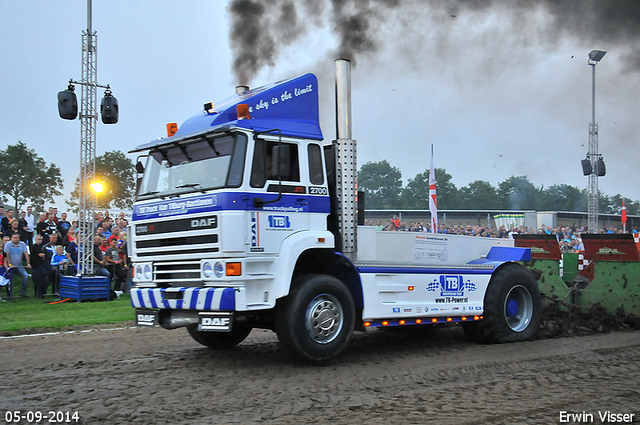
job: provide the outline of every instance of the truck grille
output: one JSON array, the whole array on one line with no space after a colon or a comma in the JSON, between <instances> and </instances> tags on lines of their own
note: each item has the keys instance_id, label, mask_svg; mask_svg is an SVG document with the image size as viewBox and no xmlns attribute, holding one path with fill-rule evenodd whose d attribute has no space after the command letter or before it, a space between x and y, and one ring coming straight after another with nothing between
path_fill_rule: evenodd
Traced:
<instances>
[{"instance_id":1,"label":"truck grille","mask_svg":"<svg viewBox=\"0 0 640 425\"><path fill-rule=\"evenodd\" d=\"M157 263L154 264L154 280L158 287L183 286L181 287L196 286L202 286L202 282L200 278L200 261L185 261L183 262Z\"/></svg>"},{"instance_id":2,"label":"truck grille","mask_svg":"<svg viewBox=\"0 0 640 425\"><path fill-rule=\"evenodd\" d=\"M137 260L152 261L173 261L198 260L219 252L218 220L216 215L202 216L159 222L136 223L134 241Z\"/></svg>"}]
</instances>

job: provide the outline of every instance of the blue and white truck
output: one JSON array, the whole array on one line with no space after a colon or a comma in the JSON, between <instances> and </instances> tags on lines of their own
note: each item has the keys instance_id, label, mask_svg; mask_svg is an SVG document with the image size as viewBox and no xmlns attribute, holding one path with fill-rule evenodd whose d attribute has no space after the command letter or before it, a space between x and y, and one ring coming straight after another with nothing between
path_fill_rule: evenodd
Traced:
<instances>
[{"instance_id":1,"label":"blue and white truck","mask_svg":"<svg viewBox=\"0 0 640 425\"><path fill-rule=\"evenodd\" d=\"M514 248L511 240L406 232L378 232L374 227L358 226L358 203L356 189L356 142L351 137L350 61L336 60L337 139L326 143L319 124L318 82L313 73L255 89L238 88L233 96L219 103L210 104L186 121L170 136L139 146L131 151L141 153L136 167L139 175L129 239L134 275L131 299L139 326L185 327L195 341L212 348L231 348L245 339L253 328L273 329L286 350L309 361L325 361L338 355L348 343L354 330L381 327L414 327L460 321L467 337L483 343L521 341L533 338L539 327L541 310L540 293L533 275L518 262L530 260L530 249Z\"/></svg>"}]
</instances>

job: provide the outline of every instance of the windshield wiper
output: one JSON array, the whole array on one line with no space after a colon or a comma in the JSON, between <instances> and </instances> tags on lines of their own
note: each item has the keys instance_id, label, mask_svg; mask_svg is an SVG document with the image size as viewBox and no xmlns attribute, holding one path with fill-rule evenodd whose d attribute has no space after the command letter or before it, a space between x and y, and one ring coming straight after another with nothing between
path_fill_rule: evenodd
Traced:
<instances>
[{"instance_id":1,"label":"windshield wiper","mask_svg":"<svg viewBox=\"0 0 640 425\"><path fill-rule=\"evenodd\" d=\"M139 196L147 196L154 195L160 192L158 191L148 191L148 192L138 195Z\"/></svg>"},{"instance_id":2,"label":"windshield wiper","mask_svg":"<svg viewBox=\"0 0 640 425\"><path fill-rule=\"evenodd\" d=\"M199 183L188 183L174 187L177 189L186 188L194 188L202 193L206 193L206 192L201 186Z\"/></svg>"}]
</instances>

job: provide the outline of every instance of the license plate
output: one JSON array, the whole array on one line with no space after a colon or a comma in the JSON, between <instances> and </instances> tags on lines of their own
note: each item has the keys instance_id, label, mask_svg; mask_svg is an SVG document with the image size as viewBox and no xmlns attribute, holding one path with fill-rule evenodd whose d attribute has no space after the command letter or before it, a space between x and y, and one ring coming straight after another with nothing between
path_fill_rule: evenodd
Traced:
<instances>
[{"instance_id":1,"label":"license plate","mask_svg":"<svg viewBox=\"0 0 640 425\"><path fill-rule=\"evenodd\" d=\"M158 316L159 310L154 310L136 309L136 325L141 326L152 327L158 323Z\"/></svg>"},{"instance_id":2,"label":"license plate","mask_svg":"<svg viewBox=\"0 0 640 425\"><path fill-rule=\"evenodd\" d=\"M230 332L232 327L233 317L232 313L227 313L222 312L218 313L200 313L199 318L198 331L204 331Z\"/></svg>"}]
</instances>

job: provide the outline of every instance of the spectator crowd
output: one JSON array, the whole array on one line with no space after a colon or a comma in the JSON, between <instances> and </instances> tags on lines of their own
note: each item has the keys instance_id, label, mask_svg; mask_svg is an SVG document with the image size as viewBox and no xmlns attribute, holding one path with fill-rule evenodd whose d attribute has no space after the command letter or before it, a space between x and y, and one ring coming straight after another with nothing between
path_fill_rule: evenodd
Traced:
<instances>
[{"instance_id":1,"label":"spectator crowd","mask_svg":"<svg viewBox=\"0 0 640 425\"><path fill-rule=\"evenodd\" d=\"M560 226L556 227L548 227L543 224L538 230L523 225L507 227L503 225L496 228L495 226L487 227L479 225L445 224L438 224L437 234L445 234L478 237L505 238L513 238L513 234L544 234L555 235L562 253L576 253L584 250L584 246L580 235L588 230L584 227L579 227L575 225L564 227ZM381 220L377 220L375 224L372 220L365 220L365 225L370 226L375 226L377 231L422 232L431 232L430 224L420 221L411 222L407 223L400 220L399 216L394 215L391 219L382 224ZM622 233L621 231L613 227L601 229L601 233L612 234ZM637 233L638 229L633 229L632 232Z\"/></svg>"},{"instance_id":2,"label":"spectator crowd","mask_svg":"<svg viewBox=\"0 0 640 425\"><path fill-rule=\"evenodd\" d=\"M66 212L59 215L56 207L50 207L47 212L36 215L30 205L15 218L13 209L0 207L0 236L3 240L2 260L0 264L0 285L5 286L7 298L13 298L13 281L20 279L20 297L28 298L27 290L29 276L34 282L34 297L43 298L47 295L59 295L60 279L62 275L76 275L78 271L79 244L77 239L81 237L76 220L70 222ZM127 236L126 229L128 222L123 211L115 218L110 216L109 211L96 213L91 228L92 235L89 240L93 240L93 274L108 277L116 294L127 291L131 284L127 254Z\"/></svg>"}]
</instances>

